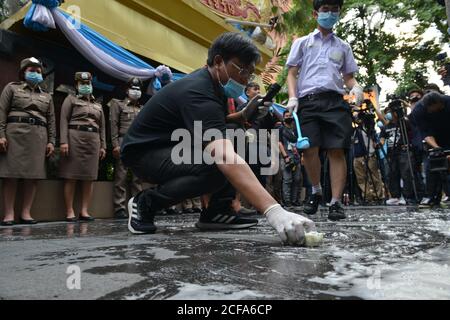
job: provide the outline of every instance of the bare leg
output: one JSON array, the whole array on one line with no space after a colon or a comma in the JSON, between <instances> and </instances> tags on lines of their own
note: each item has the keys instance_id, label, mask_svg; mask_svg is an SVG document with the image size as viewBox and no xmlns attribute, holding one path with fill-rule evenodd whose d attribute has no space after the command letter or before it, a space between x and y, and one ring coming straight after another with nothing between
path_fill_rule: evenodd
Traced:
<instances>
[{"instance_id":1,"label":"bare leg","mask_svg":"<svg viewBox=\"0 0 450 320\"><path fill-rule=\"evenodd\" d=\"M5 210L4 221L13 221L14 219L14 207L16 194L17 184L18 179L13 179L5 178L3 181L3 194L4 206Z\"/></svg>"},{"instance_id":2,"label":"bare leg","mask_svg":"<svg viewBox=\"0 0 450 320\"><path fill-rule=\"evenodd\" d=\"M81 216L85 217L89 217L90 216L88 210L91 201L93 190L93 181L83 181L82 184L82 201Z\"/></svg>"},{"instance_id":3,"label":"bare leg","mask_svg":"<svg viewBox=\"0 0 450 320\"><path fill-rule=\"evenodd\" d=\"M75 216L74 210L73 207L74 193L75 195L76 180L65 180L64 185L64 196L66 208L66 217L69 218L74 218Z\"/></svg>"},{"instance_id":4,"label":"bare leg","mask_svg":"<svg viewBox=\"0 0 450 320\"><path fill-rule=\"evenodd\" d=\"M240 209L241 211L241 197L239 193L236 193L236 195L235 199L232 200L232 204L233 210L235 210L237 213Z\"/></svg>"},{"instance_id":5,"label":"bare leg","mask_svg":"<svg viewBox=\"0 0 450 320\"><path fill-rule=\"evenodd\" d=\"M304 163L307 174L312 186L316 186L320 184L321 164L319 156L319 147L315 147L308 149L304 150L304 154L303 155L304 159Z\"/></svg>"},{"instance_id":6,"label":"bare leg","mask_svg":"<svg viewBox=\"0 0 450 320\"><path fill-rule=\"evenodd\" d=\"M347 166L345 158L344 149L329 149L328 152L328 157L330 161L330 173L332 192L332 197L335 199L341 199L343 191L345 187L346 180L347 174Z\"/></svg>"},{"instance_id":7,"label":"bare leg","mask_svg":"<svg viewBox=\"0 0 450 320\"><path fill-rule=\"evenodd\" d=\"M24 182L24 192L23 205L22 209L21 218L25 220L30 220L32 219L30 211L32 206L36 191L37 184L37 180L25 179Z\"/></svg>"}]
</instances>

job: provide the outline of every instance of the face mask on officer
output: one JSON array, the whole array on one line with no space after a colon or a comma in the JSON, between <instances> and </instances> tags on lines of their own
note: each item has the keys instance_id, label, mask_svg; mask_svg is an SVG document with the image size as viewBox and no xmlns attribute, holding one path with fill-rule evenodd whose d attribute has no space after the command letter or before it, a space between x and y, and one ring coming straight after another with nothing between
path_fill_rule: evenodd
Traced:
<instances>
[{"instance_id":1,"label":"face mask on officer","mask_svg":"<svg viewBox=\"0 0 450 320\"><path fill-rule=\"evenodd\" d=\"M137 89L129 89L128 92L128 97L132 100L139 100L141 98L142 94L141 90Z\"/></svg>"},{"instance_id":2,"label":"face mask on officer","mask_svg":"<svg viewBox=\"0 0 450 320\"><path fill-rule=\"evenodd\" d=\"M385 117L388 121L392 121L393 120L393 116L391 112L388 112L385 116Z\"/></svg>"},{"instance_id":3,"label":"face mask on officer","mask_svg":"<svg viewBox=\"0 0 450 320\"><path fill-rule=\"evenodd\" d=\"M223 87L224 91L226 97L229 98L237 99L244 94L245 86L239 83L230 77L226 69L225 63L224 62L225 72L228 78L229 79L225 85L221 82L219 74L219 72L217 69L217 74L220 85Z\"/></svg>"},{"instance_id":4,"label":"face mask on officer","mask_svg":"<svg viewBox=\"0 0 450 320\"><path fill-rule=\"evenodd\" d=\"M86 96L92 94L93 90L92 84L79 84L78 86L78 90L79 94Z\"/></svg>"},{"instance_id":5,"label":"face mask on officer","mask_svg":"<svg viewBox=\"0 0 450 320\"><path fill-rule=\"evenodd\" d=\"M25 72L25 80L31 84L32 85L37 85L43 81L43 77L41 73L34 71L29 71Z\"/></svg>"}]
</instances>

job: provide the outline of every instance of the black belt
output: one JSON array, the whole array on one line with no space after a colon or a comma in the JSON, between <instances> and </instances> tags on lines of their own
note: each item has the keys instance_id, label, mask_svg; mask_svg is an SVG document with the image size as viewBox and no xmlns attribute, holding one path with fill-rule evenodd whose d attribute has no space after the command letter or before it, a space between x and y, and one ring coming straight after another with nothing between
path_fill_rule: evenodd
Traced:
<instances>
[{"instance_id":1,"label":"black belt","mask_svg":"<svg viewBox=\"0 0 450 320\"><path fill-rule=\"evenodd\" d=\"M327 99L334 98L343 98L342 94L339 93L334 91L324 91L326 92L322 92L313 94L309 94L300 98L299 101L309 101Z\"/></svg>"},{"instance_id":2,"label":"black belt","mask_svg":"<svg viewBox=\"0 0 450 320\"><path fill-rule=\"evenodd\" d=\"M37 118L32 117L12 116L11 116L7 118L7 122L10 123L26 123L32 125L36 125L40 126L47 127L47 123Z\"/></svg>"},{"instance_id":3,"label":"black belt","mask_svg":"<svg viewBox=\"0 0 450 320\"><path fill-rule=\"evenodd\" d=\"M75 130L89 132L93 132L95 133L99 132L99 129L93 126L83 125L69 125L69 129L73 129Z\"/></svg>"}]
</instances>

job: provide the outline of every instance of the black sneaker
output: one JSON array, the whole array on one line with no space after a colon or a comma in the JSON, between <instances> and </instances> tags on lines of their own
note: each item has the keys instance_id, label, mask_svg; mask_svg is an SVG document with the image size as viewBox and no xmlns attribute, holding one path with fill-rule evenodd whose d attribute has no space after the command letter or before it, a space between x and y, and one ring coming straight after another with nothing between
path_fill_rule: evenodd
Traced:
<instances>
[{"instance_id":1,"label":"black sneaker","mask_svg":"<svg viewBox=\"0 0 450 320\"><path fill-rule=\"evenodd\" d=\"M128 203L128 209L129 213L128 228L131 233L136 234L143 234L154 233L157 229L154 223L154 214L150 212L148 207L144 204L138 201L138 195L130 199Z\"/></svg>"},{"instance_id":2,"label":"black sneaker","mask_svg":"<svg viewBox=\"0 0 450 320\"><path fill-rule=\"evenodd\" d=\"M119 219L120 220L124 219L128 219L128 215L125 209L120 209L116 211L114 215L115 219Z\"/></svg>"},{"instance_id":3,"label":"black sneaker","mask_svg":"<svg viewBox=\"0 0 450 320\"><path fill-rule=\"evenodd\" d=\"M312 215L316 214L320 203L322 199L322 195L320 194L311 194L308 199L305 203L304 206L303 211L305 214Z\"/></svg>"},{"instance_id":4,"label":"black sneaker","mask_svg":"<svg viewBox=\"0 0 450 320\"><path fill-rule=\"evenodd\" d=\"M196 227L202 230L215 230L238 229L242 229L249 228L258 224L258 219L245 218L235 212L230 206L228 209L222 210L206 209L201 213L199 221L196 223Z\"/></svg>"},{"instance_id":5,"label":"black sneaker","mask_svg":"<svg viewBox=\"0 0 450 320\"><path fill-rule=\"evenodd\" d=\"M337 221L343 219L347 218L346 217L344 210L344 208L340 202L337 202L335 203L329 207L329 212L328 219L333 221Z\"/></svg>"}]
</instances>

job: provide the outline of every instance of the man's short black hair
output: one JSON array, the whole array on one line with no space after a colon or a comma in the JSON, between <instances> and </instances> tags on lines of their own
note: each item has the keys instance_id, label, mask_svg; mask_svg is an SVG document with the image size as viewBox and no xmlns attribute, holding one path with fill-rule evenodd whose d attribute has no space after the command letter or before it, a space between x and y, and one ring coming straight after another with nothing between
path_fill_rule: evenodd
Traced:
<instances>
[{"instance_id":1,"label":"man's short black hair","mask_svg":"<svg viewBox=\"0 0 450 320\"><path fill-rule=\"evenodd\" d=\"M444 95L434 91L431 92L427 94L422 98L422 102L425 107L426 108L427 108L432 105L445 103L444 102Z\"/></svg>"},{"instance_id":2,"label":"man's short black hair","mask_svg":"<svg viewBox=\"0 0 450 320\"><path fill-rule=\"evenodd\" d=\"M248 83L245 89L245 91L246 91L251 88L260 88L260 85L258 83L254 82L249 82L251 83Z\"/></svg>"},{"instance_id":3,"label":"man's short black hair","mask_svg":"<svg viewBox=\"0 0 450 320\"><path fill-rule=\"evenodd\" d=\"M343 5L343 0L314 0L313 7L314 5L314 10L318 11L321 6L324 5L338 5L341 9Z\"/></svg>"},{"instance_id":4,"label":"man's short black hair","mask_svg":"<svg viewBox=\"0 0 450 320\"><path fill-rule=\"evenodd\" d=\"M208 58L207 62L208 66L213 66L214 62L214 57L218 55L222 57L225 62L227 62L233 58L238 58L243 64L247 66L254 63L255 65L259 63L261 59L261 55L258 49L251 39L239 33L229 32L221 35L214 41L210 48L208 52Z\"/></svg>"},{"instance_id":5,"label":"man's short black hair","mask_svg":"<svg viewBox=\"0 0 450 320\"><path fill-rule=\"evenodd\" d=\"M432 92L434 91L442 94L442 92L437 84L433 83L428 83L428 84L424 86L424 90L425 94L430 93L428 92Z\"/></svg>"}]
</instances>

